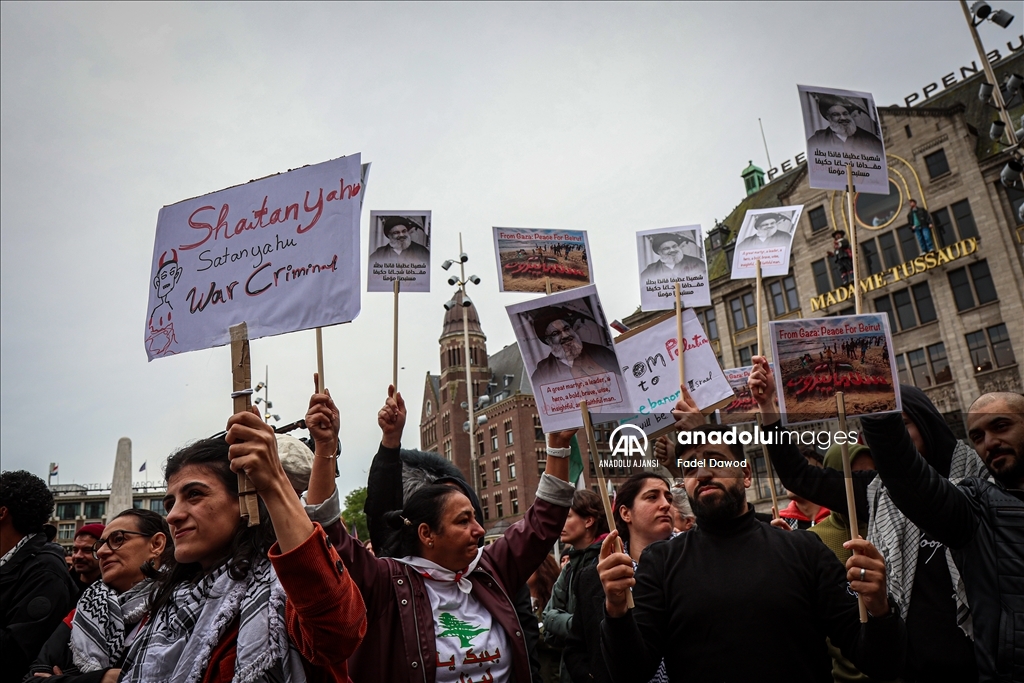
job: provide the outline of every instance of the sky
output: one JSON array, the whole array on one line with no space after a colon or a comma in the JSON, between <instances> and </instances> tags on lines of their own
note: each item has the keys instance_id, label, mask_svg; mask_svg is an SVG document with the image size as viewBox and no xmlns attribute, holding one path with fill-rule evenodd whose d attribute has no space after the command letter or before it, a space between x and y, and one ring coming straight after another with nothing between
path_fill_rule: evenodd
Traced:
<instances>
[{"instance_id":1,"label":"sky","mask_svg":"<svg viewBox=\"0 0 1024 683\"><path fill-rule=\"evenodd\" d=\"M453 293L438 262L457 255L460 232L479 286L469 286L492 353L515 341L504 307L531 296L497 291L491 226L588 230L599 293L609 318L623 318L639 305L635 231L698 223L708 230L744 197L740 171L751 161L768 169L759 119L775 166L804 150L797 83L872 92L879 106L892 104L977 58L959 3L401 4L2 3L0 10L0 453L3 469L27 469L45 478L49 461L60 463L59 483L109 483L119 436L132 438L136 481L162 479L162 463L178 446L222 430L230 413L230 349L219 347L147 362L144 339L156 217L162 206L288 169L355 153L373 164L362 211L361 282L365 282L369 210L431 209L433 218L431 293L402 295L400 326L400 386L410 411L403 446L416 447L425 374L438 372L443 304ZM362 312L353 323L324 329L325 377L342 414L341 493L363 485L380 437L375 418L391 378L391 294L362 293ZM251 342L254 382L269 368L270 399L284 423L304 415L316 367L314 331L308 330ZM980 31L988 50L1018 39L1020 16L1008 32L988 23Z\"/></svg>"}]
</instances>

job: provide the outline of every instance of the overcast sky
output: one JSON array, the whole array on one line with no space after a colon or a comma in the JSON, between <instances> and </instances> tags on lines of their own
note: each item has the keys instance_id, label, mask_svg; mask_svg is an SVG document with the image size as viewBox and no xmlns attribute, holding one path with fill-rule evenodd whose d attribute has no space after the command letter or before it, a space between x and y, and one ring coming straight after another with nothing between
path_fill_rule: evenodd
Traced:
<instances>
[{"instance_id":1,"label":"overcast sky","mask_svg":"<svg viewBox=\"0 0 1024 683\"><path fill-rule=\"evenodd\" d=\"M60 463L60 483L109 483L118 437L133 439L136 479L162 479L161 463L178 445L223 429L230 410L229 350L226 346L147 362L143 341L155 225L160 206L291 168L358 152L373 165L362 217L363 278L370 209L432 209L434 269L431 293L402 295L400 379L411 412L404 445L416 448L424 374L439 371L438 335L450 289L438 262L457 253L459 230L481 285L472 289L491 353L514 341L504 306L530 297L498 293L490 226L587 229L604 309L612 319L630 314L639 303L634 231L698 223L706 229L728 214L744 195L739 173L751 161L768 168L757 120L761 117L774 164L804 151L797 83L874 92L877 105L902 103L904 97L977 58L958 3L526 4L59 4L6 2L0 6L2 135L0 313L3 469L28 469L45 478L48 461ZM352 324L325 329L326 379L342 411L341 492L361 486L380 438L375 416L390 380L391 294L363 294L362 313ZM306 331L252 342L253 375L260 378L269 364L273 409L289 422L304 415L315 369L315 333ZM988 48L1005 48L1020 32L987 25L981 31Z\"/></svg>"}]
</instances>

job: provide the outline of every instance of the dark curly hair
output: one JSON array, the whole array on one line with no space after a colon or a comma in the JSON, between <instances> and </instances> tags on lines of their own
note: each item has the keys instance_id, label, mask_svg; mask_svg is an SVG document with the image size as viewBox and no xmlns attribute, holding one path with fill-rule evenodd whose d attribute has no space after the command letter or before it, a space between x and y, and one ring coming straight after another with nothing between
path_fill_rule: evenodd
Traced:
<instances>
[{"instance_id":1,"label":"dark curly hair","mask_svg":"<svg viewBox=\"0 0 1024 683\"><path fill-rule=\"evenodd\" d=\"M384 514L384 520L390 528L395 530L397 538L391 540L396 552L394 556L421 556L421 545L418 534L419 525L425 523L432 531L439 531L442 526L443 511L450 498L461 493L460 489L444 484L429 484L418 489L409 496L402 510L389 511Z\"/></svg>"},{"instance_id":2,"label":"dark curly hair","mask_svg":"<svg viewBox=\"0 0 1024 683\"><path fill-rule=\"evenodd\" d=\"M162 533L165 537L166 541L164 550L159 558L159 570L152 560L146 562L142 568L143 575L149 578L158 579L162 570L168 573L174 564L174 549L173 538L166 519L154 511L133 508L125 510L115 516L111 521L124 517L133 517L136 530L151 537Z\"/></svg>"},{"instance_id":3,"label":"dark curly hair","mask_svg":"<svg viewBox=\"0 0 1024 683\"><path fill-rule=\"evenodd\" d=\"M36 475L24 470L0 472L0 507L6 507L11 514L13 526L18 533L24 535L43 532L43 525L47 522L54 510L54 497L44 481Z\"/></svg>"},{"instance_id":4,"label":"dark curly hair","mask_svg":"<svg viewBox=\"0 0 1024 683\"><path fill-rule=\"evenodd\" d=\"M170 456L165 467L165 482L188 466L196 466L207 470L218 476L228 491L237 497L238 493L237 474L230 469L228 453L229 447L222 435L197 441L179 450ZM249 569L267 555L276 538L267 509L260 499L260 525L249 527L241 517L234 517L238 529L226 554L226 560L231 578L241 580L247 576ZM199 563L176 563L170 572L162 572L153 601L153 614L168 602L173 591L180 583L187 581L196 582L205 575Z\"/></svg>"}]
</instances>

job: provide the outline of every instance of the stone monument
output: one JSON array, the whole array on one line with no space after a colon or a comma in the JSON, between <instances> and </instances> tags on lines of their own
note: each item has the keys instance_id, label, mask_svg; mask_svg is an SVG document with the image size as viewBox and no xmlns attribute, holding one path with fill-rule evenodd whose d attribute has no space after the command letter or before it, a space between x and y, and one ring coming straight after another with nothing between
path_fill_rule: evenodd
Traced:
<instances>
[{"instance_id":1,"label":"stone monument","mask_svg":"<svg viewBox=\"0 0 1024 683\"><path fill-rule=\"evenodd\" d=\"M106 518L108 522L119 513L133 507L132 470L132 444L130 439L126 437L121 437L118 442L109 501L106 512Z\"/></svg>"}]
</instances>

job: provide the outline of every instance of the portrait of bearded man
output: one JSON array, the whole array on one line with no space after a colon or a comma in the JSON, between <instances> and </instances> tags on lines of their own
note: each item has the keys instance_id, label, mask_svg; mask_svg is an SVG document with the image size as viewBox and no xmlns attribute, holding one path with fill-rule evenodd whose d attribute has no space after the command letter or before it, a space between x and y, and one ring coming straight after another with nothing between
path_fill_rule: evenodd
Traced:
<instances>
[{"instance_id":1,"label":"portrait of bearded man","mask_svg":"<svg viewBox=\"0 0 1024 683\"><path fill-rule=\"evenodd\" d=\"M855 119L857 113L869 115L865 108L846 98L824 94L816 94L817 106L822 117L828 121L828 127L816 131L808 140L809 149L816 148L825 151L845 152L849 154L882 156L884 152L881 140L873 133L858 126Z\"/></svg>"},{"instance_id":2,"label":"portrait of bearded man","mask_svg":"<svg viewBox=\"0 0 1024 683\"><path fill-rule=\"evenodd\" d=\"M677 233L664 233L652 235L649 242L656 258L640 274L643 281L662 278L677 279L700 273L703 269L702 250L695 237L693 231L681 231Z\"/></svg>"},{"instance_id":3,"label":"portrait of bearded man","mask_svg":"<svg viewBox=\"0 0 1024 683\"><path fill-rule=\"evenodd\" d=\"M577 331L591 318L580 312L557 306L549 306L537 310L533 315L532 326L539 340L550 349L549 355L538 363L530 378L536 392L541 384L567 381L577 378L616 372L618 363L614 352L603 346L582 341Z\"/></svg>"}]
</instances>

